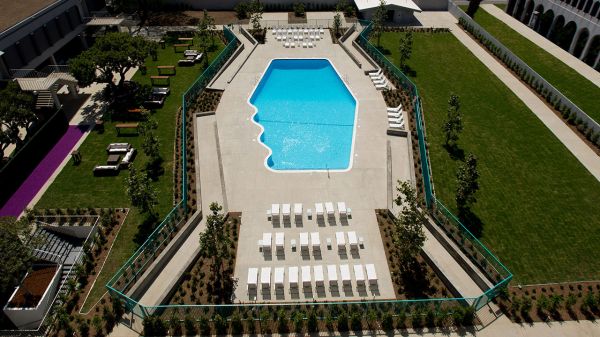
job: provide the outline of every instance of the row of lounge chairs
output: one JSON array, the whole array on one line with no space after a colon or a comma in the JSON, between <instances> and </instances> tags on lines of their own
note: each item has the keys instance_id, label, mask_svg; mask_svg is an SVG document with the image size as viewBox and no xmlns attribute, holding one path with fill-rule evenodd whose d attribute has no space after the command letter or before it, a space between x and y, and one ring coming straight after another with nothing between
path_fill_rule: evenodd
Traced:
<instances>
[{"instance_id":1,"label":"row of lounge chairs","mask_svg":"<svg viewBox=\"0 0 600 337\"><path fill-rule=\"evenodd\" d=\"M387 112L389 127L393 129L405 129L405 123L403 111L402 107L402 103L398 107L394 108L387 108Z\"/></svg>"},{"instance_id":2,"label":"row of lounge chairs","mask_svg":"<svg viewBox=\"0 0 600 337\"><path fill-rule=\"evenodd\" d=\"M269 221L278 222L282 216L284 220L289 220L292 214L291 209L291 204L287 203L285 204L272 204L270 209L267 209L266 213ZM323 218L326 212L328 217L333 218L335 217L335 211L333 202L326 202L324 203L315 203L315 210L317 217ZM340 218L351 218L351 209L346 206L345 202L337 202L338 213ZM303 203L293 203L293 215L296 220L301 220L303 216ZM311 209L307 209L307 215L310 220L313 214Z\"/></svg>"},{"instance_id":3,"label":"row of lounge chairs","mask_svg":"<svg viewBox=\"0 0 600 337\"><path fill-rule=\"evenodd\" d=\"M351 270L353 271L355 284L358 286L364 286L366 281L371 285L377 285L378 279L374 264L354 264L351 269L349 264L336 265L332 264L325 267L321 265L309 266L293 266L287 268L287 284L290 289L296 289L300 286L305 287L312 287L313 283L318 287L325 287L325 269L327 272L327 281L330 287L337 287L340 280L344 286L352 286L352 279ZM248 268L247 287L247 291L252 291L257 289L259 285L264 290L270 290L272 286L272 280L277 289L285 288L286 282L286 267L264 267L260 268L260 279L259 277L259 268L252 267Z\"/></svg>"},{"instance_id":4,"label":"row of lounge chairs","mask_svg":"<svg viewBox=\"0 0 600 337\"><path fill-rule=\"evenodd\" d=\"M389 83L383 72L381 68L376 72L368 74L377 90L387 90L389 86Z\"/></svg>"},{"instance_id":5,"label":"row of lounge chairs","mask_svg":"<svg viewBox=\"0 0 600 337\"><path fill-rule=\"evenodd\" d=\"M347 242L351 250L358 250L359 246L364 248L364 239L358 236L355 231L344 232L340 231L335 233L336 244L339 251L346 251L346 242ZM312 247L313 251L320 251L321 247L320 232L301 232L299 236L299 242L301 251L308 251L309 247ZM266 252L271 252L273 245L273 233L267 232L262 234L262 239L257 242L259 250ZM275 247L278 252L283 252L285 248L285 235L282 231L275 233ZM327 237L326 242L328 249L332 248L332 239ZM290 242L292 250L296 250L296 240L292 239ZM346 241L346 235L349 240Z\"/></svg>"},{"instance_id":6,"label":"row of lounge chairs","mask_svg":"<svg viewBox=\"0 0 600 337\"><path fill-rule=\"evenodd\" d=\"M286 27L280 26L282 27L276 27L272 29L272 35L282 34L286 34L290 35L295 34L315 35L320 34L324 34L324 28L321 26L296 26Z\"/></svg>"}]
</instances>

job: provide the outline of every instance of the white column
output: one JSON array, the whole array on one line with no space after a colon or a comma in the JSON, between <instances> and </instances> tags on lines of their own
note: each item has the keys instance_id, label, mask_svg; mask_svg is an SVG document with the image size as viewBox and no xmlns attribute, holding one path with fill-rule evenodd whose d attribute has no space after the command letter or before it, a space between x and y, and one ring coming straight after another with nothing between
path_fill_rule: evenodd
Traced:
<instances>
[{"instance_id":1,"label":"white column","mask_svg":"<svg viewBox=\"0 0 600 337\"><path fill-rule=\"evenodd\" d=\"M524 3L523 11L520 17L518 20L523 23L523 21L525 18L527 14L527 9L529 5L529 3L533 0L528 0L530 1L526 1L525 5Z\"/></svg>"},{"instance_id":2,"label":"white column","mask_svg":"<svg viewBox=\"0 0 600 337\"><path fill-rule=\"evenodd\" d=\"M596 60L593 67L595 70L599 65L600 67L600 53L598 53Z\"/></svg>"},{"instance_id":3,"label":"white column","mask_svg":"<svg viewBox=\"0 0 600 337\"><path fill-rule=\"evenodd\" d=\"M586 56L589 51L589 50L591 47L593 39L593 36L589 35L588 39L584 48L581 55L580 55L579 59L582 60L583 60L585 56Z\"/></svg>"},{"instance_id":4,"label":"white column","mask_svg":"<svg viewBox=\"0 0 600 337\"><path fill-rule=\"evenodd\" d=\"M569 47L568 52L571 54L573 54L579 38L583 30L583 28L582 28L574 34L572 41Z\"/></svg>"},{"instance_id":5,"label":"white column","mask_svg":"<svg viewBox=\"0 0 600 337\"><path fill-rule=\"evenodd\" d=\"M557 20L560 15L557 15L555 12L555 16L551 25L545 37L548 39L550 38L550 36L554 29L556 25Z\"/></svg>"}]
</instances>

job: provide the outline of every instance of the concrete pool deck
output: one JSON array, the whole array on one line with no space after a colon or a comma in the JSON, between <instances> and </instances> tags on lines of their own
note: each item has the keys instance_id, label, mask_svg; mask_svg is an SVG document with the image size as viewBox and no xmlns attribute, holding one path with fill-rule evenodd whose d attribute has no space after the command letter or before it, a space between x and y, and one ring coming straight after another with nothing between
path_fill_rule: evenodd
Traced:
<instances>
[{"instance_id":1,"label":"concrete pool deck","mask_svg":"<svg viewBox=\"0 0 600 337\"><path fill-rule=\"evenodd\" d=\"M317 292L313 278L312 291L303 291L301 286L299 294L290 294L286 276L286 291L276 296L273 290L269 294L257 293L256 301L323 300L345 300L367 298L387 299L395 297L374 210L388 207L387 139L387 126L386 105L381 94L376 90L371 82L339 46L333 44L327 29L315 48L286 48L269 33L267 44L258 46L239 73L227 87L216 112L216 116L228 211L242 211L241 240L238 247L235 275L238 280L236 300L246 302L255 298L246 292L248 268L306 266L336 264L374 264L379 278L378 289L374 292L368 289L359 292L353 279L352 291L346 292L340 289L339 295L329 291ZM280 173L267 170L263 164L268 151L256 140L262 129L250 120L255 111L247 102L269 61L274 58L316 58L329 58L359 102L355 141L353 168L347 172ZM315 215L314 202L343 201L352 209L352 217L347 225L342 225L337 216L335 224L318 224L315 219L307 220L306 210L310 208ZM295 225L276 227L267 220L266 211L274 203L301 203L305 206L302 228ZM340 256L335 247L335 231L355 231L364 238L364 249L360 249L358 255ZM257 243L263 232L284 232L286 239L284 256L265 256L258 250ZM321 239L321 257L300 255L299 243L299 232L319 232ZM397 176L405 180L410 180L407 144L400 153L395 154L406 167L397 171L406 176ZM202 178L202 190L209 184L221 183L217 177L212 181ZM298 249L295 253L291 251L290 239L296 239ZM334 246L330 251L326 246L326 238L331 238ZM202 203L209 205L210 201L203 198ZM204 165L200 157L200 172ZM406 138L399 138L401 142L406 142Z\"/></svg>"}]
</instances>

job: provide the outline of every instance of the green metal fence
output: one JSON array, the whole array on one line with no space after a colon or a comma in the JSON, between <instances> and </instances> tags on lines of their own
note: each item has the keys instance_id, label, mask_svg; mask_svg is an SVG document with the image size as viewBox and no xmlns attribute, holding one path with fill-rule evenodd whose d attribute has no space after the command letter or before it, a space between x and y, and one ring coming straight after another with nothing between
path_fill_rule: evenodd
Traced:
<instances>
[{"instance_id":1,"label":"green metal fence","mask_svg":"<svg viewBox=\"0 0 600 337\"><path fill-rule=\"evenodd\" d=\"M392 81L410 93L413 100L420 155L423 171L423 181L426 204L432 215L459 245L471 259L491 280L495 281L495 285L478 297L470 298L446 298L403 300L372 300L341 302L285 303L239 303L228 305L178 305L144 306L125 294L131 285L144 270L148 262L152 261L157 252L169 242L169 236L176 230L171 226L185 214L186 192L182 191L183 199L173 210L149 238L123 266L107 284L110 294L117 299L123 301L127 310L142 318L152 315L160 315L166 319L182 319L187 316L194 317L213 317L217 314L227 319L236 313L248 320L263 320L261 313L267 312L267 319L272 320L278 312L289 313L300 310L324 310L335 318L337 313L345 312L350 313L358 310L363 313L372 310L379 312L404 313L409 315L422 314L426 308L433 308L438 315L452 314L453 311L467 307L477 310L493 299L501 288L506 286L513 276L503 264L482 244L468 230L442 203L435 198L432 183L425 136L425 126L418 89L407 77L370 43L368 37L373 27L368 22L359 37L359 43L379 65L386 70ZM189 105L193 102L213 77L234 52L237 46L237 40L231 31L224 26L225 37L230 41L224 50L188 90L183 96L182 108L184 115ZM182 152L185 165L185 147ZM185 123L182 132L185 137Z\"/></svg>"},{"instance_id":2,"label":"green metal fence","mask_svg":"<svg viewBox=\"0 0 600 337\"><path fill-rule=\"evenodd\" d=\"M186 118L189 106L194 102L210 81L236 50L239 41L228 27L223 27L224 34L228 44L182 96L182 125L181 129L182 141L182 151L181 166L182 181L181 190L182 200L178 203L174 207L140 247L123 265L111 279L106 286L111 296L121 299L125 305L126 309L140 315L144 315L144 309L134 300L125 295L160 253L170 242L180 225L186 220L187 208L187 171L186 141L187 137L186 128Z\"/></svg>"},{"instance_id":3,"label":"green metal fence","mask_svg":"<svg viewBox=\"0 0 600 337\"><path fill-rule=\"evenodd\" d=\"M414 104L414 111L422 171L425 199L429 212L435 220L458 245L466 256L495 284L475 300L473 304L477 310L498 295L499 291L509 283L512 278L512 274L499 260L495 255L476 238L442 202L435 197L432 181L425 132L425 126L422 106L417 86L399 69L392 63L374 46L370 42L369 38L373 28L372 23L367 21L360 21L364 27L358 39L359 44L386 72L390 80L393 80L397 87L401 87L410 94Z\"/></svg>"}]
</instances>

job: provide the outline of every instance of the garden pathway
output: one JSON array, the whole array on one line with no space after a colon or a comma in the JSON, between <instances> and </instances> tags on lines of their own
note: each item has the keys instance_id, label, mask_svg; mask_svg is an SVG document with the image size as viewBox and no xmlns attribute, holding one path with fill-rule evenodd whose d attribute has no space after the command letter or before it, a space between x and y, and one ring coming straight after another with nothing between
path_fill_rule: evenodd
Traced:
<instances>
[{"instance_id":1,"label":"garden pathway","mask_svg":"<svg viewBox=\"0 0 600 337\"><path fill-rule=\"evenodd\" d=\"M449 28L454 36L464 45L522 101L583 165L596 179L600 181L600 157L573 131L543 101L515 76L510 71L485 49L480 45L458 26L457 19L448 12L424 12L414 14L417 18L424 26L431 27L445 27Z\"/></svg>"},{"instance_id":2,"label":"garden pathway","mask_svg":"<svg viewBox=\"0 0 600 337\"><path fill-rule=\"evenodd\" d=\"M480 7L489 13L529 40L559 59L578 73L589 80L596 85L600 87L600 72L596 71L588 65L530 28L516 19L509 15L493 4L482 4Z\"/></svg>"}]
</instances>

